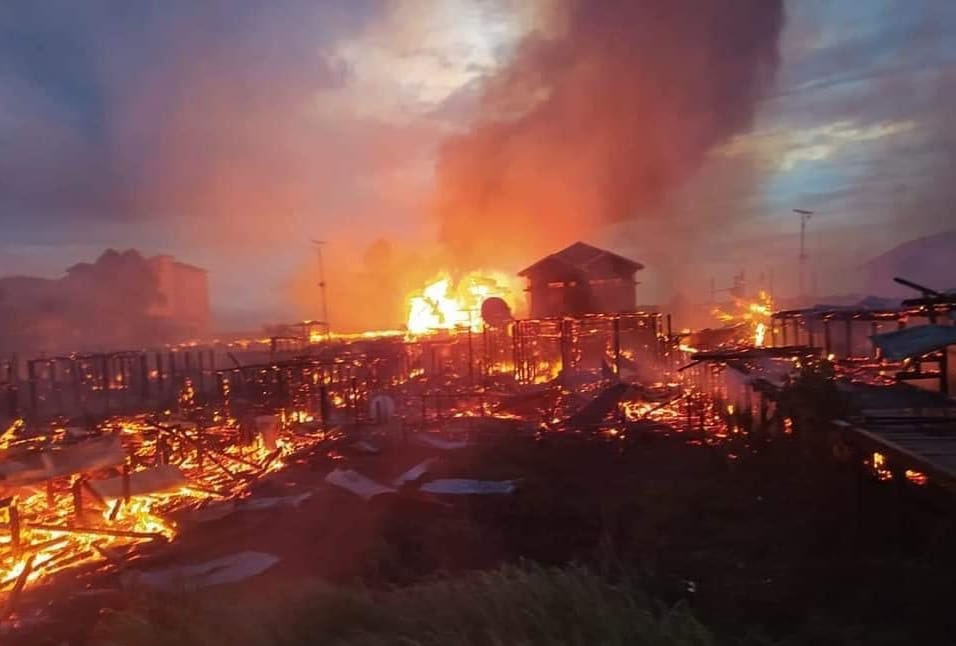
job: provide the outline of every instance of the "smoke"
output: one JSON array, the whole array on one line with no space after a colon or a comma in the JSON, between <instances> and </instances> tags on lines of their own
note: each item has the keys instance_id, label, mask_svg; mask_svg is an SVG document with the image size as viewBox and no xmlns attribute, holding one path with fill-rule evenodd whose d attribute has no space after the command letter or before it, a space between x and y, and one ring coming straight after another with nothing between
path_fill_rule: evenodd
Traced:
<instances>
[{"instance_id":1,"label":"smoke","mask_svg":"<svg viewBox=\"0 0 956 646\"><path fill-rule=\"evenodd\" d=\"M710 149L751 126L756 102L772 80L778 63L778 41L784 20L783 0L601 0L560 0L547 23L524 40L510 64L487 80L483 89L481 117L468 130L443 142L437 167L438 191L434 205L443 241L460 263L474 265L490 260L514 265L595 230L600 225L656 211L666 196L694 173Z\"/></svg>"},{"instance_id":2,"label":"smoke","mask_svg":"<svg viewBox=\"0 0 956 646\"><path fill-rule=\"evenodd\" d=\"M61 279L47 279L17 276L0 279L0 351L46 352L51 353L76 351L132 349L174 339L178 331L170 321L157 318L153 313L154 308L165 303L156 273L145 258L136 250L120 252L111 249L104 252L94 263L81 263L69 268Z\"/></svg>"}]
</instances>

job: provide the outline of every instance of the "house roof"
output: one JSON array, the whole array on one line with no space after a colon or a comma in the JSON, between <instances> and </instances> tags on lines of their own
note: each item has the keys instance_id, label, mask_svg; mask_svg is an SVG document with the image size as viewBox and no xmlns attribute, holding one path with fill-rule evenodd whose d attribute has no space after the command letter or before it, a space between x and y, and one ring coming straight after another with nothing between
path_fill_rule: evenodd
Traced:
<instances>
[{"instance_id":1,"label":"house roof","mask_svg":"<svg viewBox=\"0 0 956 646\"><path fill-rule=\"evenodd\" d=\"M524 277L544 269L552 268L556 270L569 270L578 271L585 270L601 261L610 261L628 271L635 272L644 268L642 264L609 251L578 241L562 250L549 255L519 272L518 275Z\"/></svg>"},{"instance_id":2,"label":"house roof","mask_svg":"<svg viewBox=\"0 0 956 646\"><path fill-rule=\"evenodd\" d=\"M951 345L956 344L956 327L949 325L923 325L875 335L871 337L887 359L892 360L898 360L910 357L917 357Z\"/></svg>"}]
</instances>

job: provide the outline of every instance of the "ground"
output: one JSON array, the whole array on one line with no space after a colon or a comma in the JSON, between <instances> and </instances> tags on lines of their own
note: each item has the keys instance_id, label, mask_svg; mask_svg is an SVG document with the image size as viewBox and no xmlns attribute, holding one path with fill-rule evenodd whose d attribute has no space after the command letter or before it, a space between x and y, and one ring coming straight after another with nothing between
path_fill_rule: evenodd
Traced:
<instances>
[{"instance_id":1,"label":"ground","mask_svg":"<svg viewBox=\"0 0 956 646\"><path fill-rule=\"evenodd\" d=\"M434 452L379 438L379 455L348 455L334 461L322 450L263 486L264 495L312 489L315 494L298 508L240 514L186 533L151 564L194 562L246 549L270 552L283 559L272 570L243 584L202 593L204 599L261 591L311 585L318 580L345 587L359 582L372 590L392 590L448 576L455 580L506 565L567 567L577 563L604 581L626 581L654 599L654 608L687 607L720 644L849 644L944 643L955 626L947 607L954 531L948 495L928 487L900 487L868 479L856 466L832 459L819 445L793 435L772 439L738 438L714 446L688 434L654 432L621 439L580 434L487 436L470 449L442 453L432 475L521 480L517 494L437 500L410 491L365 502L349 493L321 485L325 472L343 464L385 482ZM104 605L120 608L130 616L151 616L125 592L105 594L94 603L70 601L63 610L75 618L68 626L37 631L59 644L67 631L78 645L84 639L108 640L116 620L89 610ZM270 607L269 595L261 596L262 609Z\"/></svg>"}]
</instances>

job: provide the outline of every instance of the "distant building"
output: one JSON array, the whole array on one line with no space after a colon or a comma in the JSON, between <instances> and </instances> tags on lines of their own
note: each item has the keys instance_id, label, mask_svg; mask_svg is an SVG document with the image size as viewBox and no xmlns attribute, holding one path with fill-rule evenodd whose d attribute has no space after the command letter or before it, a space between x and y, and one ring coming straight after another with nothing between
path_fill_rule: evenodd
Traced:
<instances>
[{"instance_id":1,"label":"distant building","mask_svg":"<svg viewBox=\"0 0 956 646\"><path fill-rule=\"evenodd\" d=\"M150 310L151 315L167 321L181 334L198 337L207 334L211 326L211 313L207 271L201 268L177 261L170 255L158 255L148 259L147 262L158 282L158 288L164 302L153 305Z\"/></svg>"},{"instance_id":2,"label":"distant building","mask_svg":"<svg viewBox=\"0 0 956 646\"><path fill-rule=\"evenodd\" d=\"M644 268L641 263L581 242L577 242L566 248L542 259L517 274L529 280L527 290L530 296L530 317L542 318L593 313L607 313L631 311L636 310L636 272Z\"/></svg>"}]
</instances>

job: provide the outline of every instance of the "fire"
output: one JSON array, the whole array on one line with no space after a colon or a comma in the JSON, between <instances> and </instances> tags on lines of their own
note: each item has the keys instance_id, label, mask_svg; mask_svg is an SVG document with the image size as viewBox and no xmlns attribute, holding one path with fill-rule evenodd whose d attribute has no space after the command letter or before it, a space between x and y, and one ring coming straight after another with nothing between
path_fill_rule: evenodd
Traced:
<instances>
[{"instance_id":1,"label":"fire","mask_svg":"<svg viewBox=\"0 0 956 646\"><path fill-rule=\"evenodd\" d=\"M483 302L490 297L500 297L514 309L517 290L512 278L500 272L480 272L474 271L467 274L456 282L446 273L427 285L420 293L411 295L409 299L407 326L409 334L423 334L439 330L449 330L462 328L480 332L482 322L480 309Z\"/></svg>"},{"instance_id":2,"label":"fire","mask_svg":"<svg viewBox=\"0 0 956 646\"><path fill-rule=\"evenodd\" d=\"M266 444L260 434L250 443L243 436L236 420L221 417L222 426L205 428L178 419L174 426L157 425L149 415L106 419L96 435L115 434L129 457L123 478L157 466L173 465L181 472L185 484L149 492L99 493L95 485L115 476L116 467L93 469L82 475L55 476L42 484L15 484L2 492L8 495L0 506L0 592L44 582L74 566L100 568L116 566L150 545L176 540L179 530L177 516L218 502L233 501L249 495L249 485L258 478L283 468L286 456L322 438L324 434L286 433ZM20 438L5 437L8 451L11 445L23 455L46 450L51 436L34 435ZM312 416L306 411L291 411L290 420L307 420Z\"/></svg>"},{"instance_id":3,"label":"fire","mask_svg":"<svg viewBox=\"0 0 956 646\"><path fill-rule=\"evenodd\" d=\"M719 320L733 324L746 324L750 329L749 340L754 347L764 347L766 340L766 336L773 310L773 300L766 292L760 292L756 301L752 302L735 301L736 313L728 313L718 309L714 310L714 314Z\"/></svg>"},{"instance_id":4,"label":"fire","mask_svg":"<svg viewBox=\"0 0 956 646\"><path fill-rule=\"evenodd\" d=\"M888 467L886 457L877 451L872 454L871 467L874 473L879 480L884 481L891 480L893 477L892 471Z\"/></svg>"}]
</instances>

